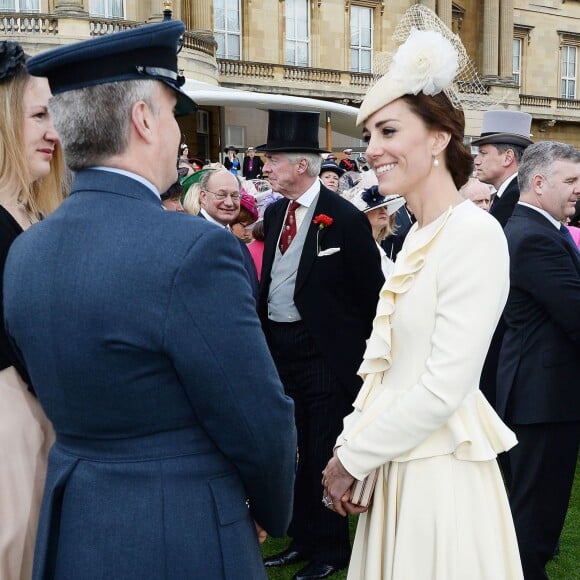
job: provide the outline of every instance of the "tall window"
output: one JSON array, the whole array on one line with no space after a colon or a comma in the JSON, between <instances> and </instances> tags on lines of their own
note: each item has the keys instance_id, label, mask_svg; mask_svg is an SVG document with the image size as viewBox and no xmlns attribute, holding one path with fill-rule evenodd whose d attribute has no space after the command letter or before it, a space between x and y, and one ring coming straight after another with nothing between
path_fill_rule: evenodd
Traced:
<instances>
[{"instance_id":1,"label":"tall window","mask_svg":"<svg viewBox=\"0 0 580 580\"><path fill-rule=\"evenodd\" d=\"M241 56L241 11L240 0L214 0L214 36L218 45L216 57L228 59L240 60Z\"/></svg>"},{"instance_id":2,"label":"tall window","mask_svg":"<svg viewBox=\"0 0 580 580\"><path fill-rule=\"evenodd\" d=\"M91 15L106 18L124 18L124 4L123 0L89 0L89 11Z\"/></svg>"},{"instance_id":3,"label":"tall window","mask_svg":"<svg viewBox=\"0 0 580 580\"><path fill-rule=\"evenodd\" d=\"M368 73L372 72L372 39L373 17L372 8L359 6L351 6L350 19L351 49L351 71L354 72Z\"/></svg>"},{"instance_id":4,"label":"tall window","mask_svg":"<svg viewBox=\"0 0 580 580\"><path fill-rule=\"evenodd\" d=\"M9 12L40 12L40 0L0 0L0 11Z\"/></svg>"},{"instance_id":5,"label":"tall window","mask_svg":"<svg viewBox=\"0 0 580 580\"><path fill-rule=\"evenodd\" d=\"M521 75L522 53L522 47L523 43L521 38L513 38L513 82L519 86L521 85Z\"/></svg>"},{"instance_id":6,"label":"tall window","mask_svg":"<svg viewBox=\"0 0 580 580\"><path fill-rule=\"evenodd\" d=\"M562 45L562 62L561 97L565 99L575 99L576 95L576 71L577 47L569 45Z\"/></svg>"},{"instance_id":7,"label":"tall window","mask_svg":"<svg viewBox=\"0 0 580 580\"><path fill-rule=\"evenodd\" d=\"M307 67L309 64L309 0L286 0L286 45L285 56L286 64Z\"/></svg>"}]
</instances>

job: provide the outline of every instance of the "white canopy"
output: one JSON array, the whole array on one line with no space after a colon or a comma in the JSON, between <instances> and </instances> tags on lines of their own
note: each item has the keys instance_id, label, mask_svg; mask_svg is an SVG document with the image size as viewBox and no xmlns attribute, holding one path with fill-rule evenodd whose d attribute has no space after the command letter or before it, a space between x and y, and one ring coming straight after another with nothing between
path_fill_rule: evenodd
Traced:
<instances>
[{"instance_id":1,"label":"white canopy","mask_svg":"<svg viewBox=\"0 0 580 580\"><path fill-rule=\"evenodd\" d=\"M326 113L331 112L331 120L332 130L341 134L360 139L361 131L355 124L358 109L353 107L333 102L301 97L279 94L262 93L228 88L188 79L182 88L200 105L224 106L261 109L262 110L275 109L320 111L320 124L321 128L326 128Z\"/></svg>"}]
</instances>

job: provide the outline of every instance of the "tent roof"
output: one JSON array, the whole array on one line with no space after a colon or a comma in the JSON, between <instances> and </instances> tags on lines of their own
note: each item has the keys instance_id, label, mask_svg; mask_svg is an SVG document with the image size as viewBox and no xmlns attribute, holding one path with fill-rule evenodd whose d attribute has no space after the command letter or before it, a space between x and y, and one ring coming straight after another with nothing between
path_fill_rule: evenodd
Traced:
<instances>
[{"instance_id":1,"label":"tent roof","mask_svg":"<svg viewBox=\"0 0 580 580\"><path fill-rule=\"evenodd\" d=\"M262 110L275 109L320 111L320 126L325 129L326 123L326 112L330 112L332 128L335 132L355 138L360 139L361 129L355 126L358 109L353 107L329 101L279 94L275 94L247 91L213 85L199 81L188 79L182 88L200 105L223 106L261 109Z\"/></svg>"}]
</instances>

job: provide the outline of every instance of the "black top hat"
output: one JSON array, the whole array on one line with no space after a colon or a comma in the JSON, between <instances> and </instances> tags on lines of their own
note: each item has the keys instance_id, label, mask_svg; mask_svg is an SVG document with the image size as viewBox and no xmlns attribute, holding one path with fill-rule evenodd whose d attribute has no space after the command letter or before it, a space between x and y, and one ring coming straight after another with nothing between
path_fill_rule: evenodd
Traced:
<instances>
[{"instance_id":1,"label":"black top hat","mask_svg":"<svg viewBox=\"0 0 580 580\"><path fill-rule=\"evenodd\" d=\"M230 152L228 151L234 151L236 155L237 154L239 153L239 150L233 146L229 146L224 149L225 154L226 153Z\"/></svg>"},{"instance_id":2,"label":"black top hat","mask_svg":"<svg viewBox=\"0 0 580 580\"><path fill-rule=\"evenodd\" d=\"M318 139L320 114L315 112L278 110L269 110L268 134L267 143L256 147L256 151L277 152L325 153L329 151L320 148Z\"/></svg>"},{"instance_id":3,"label":"black top hat","mask_svg":"<svg viewBox=\"0 0 580 580\"><path fill-rule=\"evenodd\" d=\"M191 113L197 109L196 103L180 88L185 82L185 78L177 72L177 53L185 27L181 21L171 20L139 27L64 46L35 55L28 60L27 65L30 75L47 77L53 94L57 94L94 85L120 81L149 79L160 81L176 92L177 98L176 116Z\"/></svg>"}]
</instances>

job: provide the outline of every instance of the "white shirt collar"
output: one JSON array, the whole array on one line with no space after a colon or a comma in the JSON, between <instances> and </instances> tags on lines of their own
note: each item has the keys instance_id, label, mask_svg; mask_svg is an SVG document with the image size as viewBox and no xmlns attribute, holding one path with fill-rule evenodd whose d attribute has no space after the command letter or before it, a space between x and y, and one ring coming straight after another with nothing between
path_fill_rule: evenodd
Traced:
<instances>
[{"instance_id":1,"label":"white shirt collar","mask_svg":"<svg viewBox=\"0 0 580 580\"><path fill-rule=\"evenodd\" d=\"M204 216L206 220L224 229L230 229L228 225L224 225L218 221L213 218L204 208L201 208L200 213Z\"/></svg>"},{"instance_id":2,"label":"white shirt collar","mask_svg":"<svg viewBox=\"0 0 580 580\"><path fill-rule=\"evenodd\" d=\"M160 193L154 185L150 181L143 177L139 175L129 171L117 168L110 167L106 166L96 166L90 168L101 171L106 171L126 176L139 182L146 186L149 189L160 199L161 199Z\"/></svg>"},{"instance_id":3,"label":"white shirt collar","mask_svg":"<svg viewBox=\"0 0 580 580\"><path fill-rule=\"evenodd\" d=\"M534 210L541 214L553 224L556 229L560 230L562 224L546 211L543 209L525 202L520 201L517 203L524 206Z\"/></svg>"},{"instance_id":4,"label":"white shirt collar","mask_svg":"<svg viewBox=\"0 0 580 580\"><path fill-rule=\"evenodd\" d=\"M499 199L502 195L514 178L517 178L517 172L507 178L500 186L496 193L497 198L498 197Z\"/></svg>"},{"instance_id":5,"label":"white shirt collar","mask_svg":"<svg viewBox=\"0 0 580 580\"><path fill-rule=\"evenodd\" d=\"M315 200L320 191L321 183L319 179L315 179L313 183L300 197L295 200L302 206L308 208Z\"/></svg>"}]
</instances>

